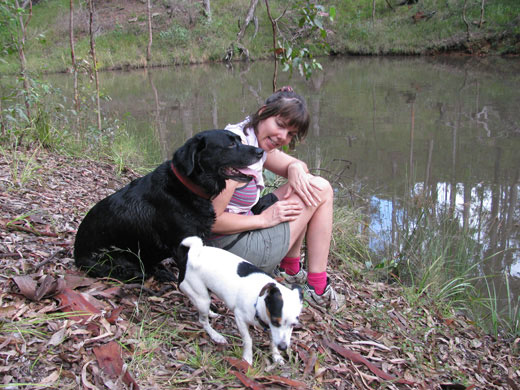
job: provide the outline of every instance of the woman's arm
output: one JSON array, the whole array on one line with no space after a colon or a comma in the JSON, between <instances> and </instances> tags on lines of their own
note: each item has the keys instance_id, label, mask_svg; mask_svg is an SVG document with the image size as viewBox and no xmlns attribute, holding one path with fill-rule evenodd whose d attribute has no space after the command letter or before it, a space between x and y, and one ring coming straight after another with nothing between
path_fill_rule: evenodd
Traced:
<instances>
[{"instance_id":1,"label":"woman's arm","mask_svg":"<svg viewBox=\"0 0 520 390\"><path fill-rule=\"evenodd\" d=\"M295 168L301 168L304 173L308 173L309 171L307 166L304 162L293 157L277 149L275 149L268 153L267 152L267 157L265 162L264 167L276 174L283 177L288 178L289 174L289 170Z\"/></svg>"},{"instance_id":2,"label":"woman's arm","mask_svg":"<svg viewBox=\"0 0 520 390\"><path fill-rule=\"evenodd\" d=\"M243 183L239 183L235 181L228 180L224 191L213 200L213 205L217 216L212 228L212 232L218 234L233 234L241 232L272 227L282 222L295 220L302 210L298 202L292 201L281 201L277 202L258 215L244 215L227 212L225 210L236 188Z\"/></svg>"},{"instance_id":3,"label":"woman's arm","mask_svg":"<svg viewBox=\"0 0 520 390\"><path fill-rule=\"evenodd\" d=\"M318 194L319 189L313 185L311 180L312 176L309 172L307 165L302 161L295 158L277 149L276 149L267 154L267 158L263 166L276 174L287 178L290 186L290 190L286 192L284 199L289 198L294 191L297 194L307 206L317 206L321 201Z\"/></svg>"},{"instance_id":4,"label":"woman's arm","mask_svg":"<svg viewBox=\"0 0 520 390\"><path fill-rule=\"evenodd\" d=\"M264 223L263 218L259 215L243 215L226 212L225 210L235 190L241 183L231 180L226 180L226 187L218 196L214 198L213 203L216 215L216 219L212 229L212 233L223 234L232 234L250 230L261 229Z\"/></svg>"}]
</instances>

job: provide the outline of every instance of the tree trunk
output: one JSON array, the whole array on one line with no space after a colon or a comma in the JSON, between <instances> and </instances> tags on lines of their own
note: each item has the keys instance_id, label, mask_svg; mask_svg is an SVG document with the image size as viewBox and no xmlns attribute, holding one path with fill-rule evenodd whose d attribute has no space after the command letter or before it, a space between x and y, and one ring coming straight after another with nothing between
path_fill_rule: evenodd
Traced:
<instances>
[{"instance_id":1,"label":"tree trunk","mask_svg":"<svg viewBox=\"0 0 520 390\"><path fill-rule=\"evenodd\" d=\"M20 34L18 40L18 50L20 62L20 71L23 82L24 90L25 92L24 101L26 109L26 115L30 122L31 118L31 110L29 98L30 90L30 85L29 80L27 76L26 63L26 59L24 51L25 44L26 38L26 29L29 22L32 16L32 1L27 1L21 8L18 0L16 0L15 2L17 9L24 8L28 5L29 7L29 13L26 20L24 20L23 16L20 12L19 16L20 30Z\"/></svg>"},{"instance_id":2,"label":"tree trunk","mask_svg":"<svg viewBox=\"0 0 520 390\"><path fill-rule=\"evenodd\" d=\"M373 0L372 5L372 21L373 27L375 23L376 7L376 0Z\"/></svg>"},{"instance_id":3,"label":"tree trunk","mask_svg":"<svg viewBox=\"0 0 520 390\"><path fill-rule=\"evenodd\" d=\"M480 15L479 28L481 28L483 23L484 23L484 16L485 0L482 0L481 3L481 11Z\"/></svg>"},{"instance_id":4,"label":"tree trunk","mask_svg":"<svg viewBox=\"0 0 520 390\"><path fill-rule=\"evenodd\" d=\"M6 135L6 127L4 121L3 115L2 100L2 96L0 96L0 133L4 138Z\"/></svg>"},{"instance_id":5,"label":"tree trunk","mask_svg":"<svg viewBox=\"0 0 520 390\"><path fill-rule=\"evenodd\" d=\"M77 115L79 114L80 104L79 100L78 87L78 80L77 67L75 55L74 36L74 0L70 0L70 12L69 31L71 54L71 58L72 66L74 81L74 102L75 108Z\"/></svg>"},{"instance_id":6,"label":"tree trunk","mask_svg":"<svg viewBox=\"0 0 520 390\"><path fill-rule=\"evenodd\" d=\"M462 17L464 22L466 26L467 37L467 41L469 42L471 37L470 34L470 27L468 22L466 18L466 12L467 4L467 0L464 0L463 10Z\"/></svg>"},{"instance_id":7,"label":"tree trunk","mask_svg":"<svg viewBox=\"0 0 520 390\"><path fill-rule=\"evenodd\" d=\"M273 84L273 92L275 92L277 88L276 89L277 82L278 62L276 53L276 49L277 27L277 20L273 19L272 14L271 16L269 5L269 1L265 0L265 2L269 19L271 21L273 33L273 52L274 64L273 81L272 86Z\"/></svg>"},{"instance_id":8,"label":"tree trunk","mask_svg":"<svg viewBox=\"0 0 520 390\"><path fill-rule=\"evenodd\" d=\"M99 84L97 64L94 35L93 34L93 15L94 11L93 6L93 0L89 0L89 30L90 40L91 54L93 65L92 64L95 78L96 88L96 93L97 115L97 121L98 129L100 132L102 128L101 123L101 114L100 101Z\"/></svg>"},{"instance_id":9,"label":"tree trunk","mask_svg":"<svg viewBox=\"0 0 520 390\"><path fill-rule=\"evenodd\" d=\"M245 34L245 32L248 26L251 22L253 20L255 11L258 3L258 0L251 0L249 8L247 12L246 17L243 23L237 36L237 42L241 42Z\"/></svg>"},{"instance_id":10,"label":"tree trunk","mask_svg":"<svg viewBox=\"0 0 520 390\"><path fill-rule=\"evenodd\" d=\"M211 22L212 21L211 10L210 0L203 0L204 11L207 18L208 22Z\"/></svg>"},{"instance_id":11,"label":"tree trunk","mask_svg":"<svg viewBox=\"0 0 520 390\"><path fill-rule=\"evenodd\" d=\"M147 6L148 26L148 37L149 35L147 50L146 64L148 67L151 60L151 49L153 38L152 29L152 25L151 4L151 0L147 0Z\"/></svg>"}]
</instances>

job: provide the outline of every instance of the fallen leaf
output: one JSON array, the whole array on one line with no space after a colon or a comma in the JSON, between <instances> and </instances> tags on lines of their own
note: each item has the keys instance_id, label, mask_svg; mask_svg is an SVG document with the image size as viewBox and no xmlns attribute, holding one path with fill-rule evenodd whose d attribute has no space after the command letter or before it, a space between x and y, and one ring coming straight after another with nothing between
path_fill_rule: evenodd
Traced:
<instances>
[{"instance_id":1,"label":"fallen leaf","mask_svg":"<svg viewBox=\"0 0 520 390\"><path fill-rule=\"evenodd\" d=\"M56 279L49 275L44 276L40 281L35 279L37 275L24 275L22 276L14 276L12 279L18 287L22 295L33 301L39 301L44 297L49 297L59 293L65 288L65 284L62 278Z\"/></svg>"},{"instance_id":2,"label":"fallen leaf","mask_svg":"<svg viewBox=\"0 0 520 390\"><path fill-rule=\"evenodd\" d=\"M251 366L246 361L242 359L238 359L231 357L224 357L224 361L225 360L233 367L237 369L242 372L247 372L247 371Z\"/></svg>"},{"instance_id":3,"label":"fallen leaf","mask_svg":"<svg viewBox=\"0 0 520 390\"><path fill-rule=\"evenodd\" d=\"M64 326L52 335L51 339L49 340L48 345L56 346L57 345L61 344L65 338L67 329L66 326Z\"/></svg>"},{"instance_id":4,"label":"fallen leaf","mask_svg":"<svg viewBox=\"0 0 520 390\"><path fill-rule=\"evenodd\" d=\"M101 311L83 297L83 295L74 291L69 288L65 288L60 294L56 295L56 299L59 300L61 305L60 310L64 312L66 311L70 311L78 315L72 315L71 318L77 320L81 320L85 318L85 314L101 314Z\"/></svg>"},{"instance_id":5,"label":"fallen leaf","mask_svg":"<svg viewBox=\"0 0 520 390\"><path fill-rule=\"evenodd\" d=\"M264 388L266 387L261 384L241 373L237 371L232 370L231 373L235 375L247 388L250 388L254 390L261 390L266 389Z\"/></svg>"},{"instance_id":6,"label":"fallen leaf","mask_svg":"<svg viewBox=\"0 0 520 390\"><path fill-rule=\"evenodd\" d=\"M123 382L127 385L136 390L138 390L139 386L128 372L128 371L123 372L123 368L122 351L120 346L117 342L114 341L92 349L101 368L106 375L113 379L116 379L123 375Z\"/></svg>"},{"instance_id":7,"label":"fallen leaf","mask_svg":"<svg viewBox=\"0 0 520 390\"><path fill-rule=\"evenodd\" d=\"M40 384L44 385L47 384L52 384L56 382L60 375L58 371L54 371L49 375L41 380L40 383Z\"/></svg>"},{"instance_id":8,"label":"fallen leaf","mask_svg":"<svg viewBox=\"0 0 520 390\"><path fill-rule=\"evenodd\" d=\"M303 382L280 376L276 376L272 375L274 376L266 376L265 379L267 379L275 383L279 383L283 384L292 388L305 388L308 386Z\"/></svg>"}]
</instances>

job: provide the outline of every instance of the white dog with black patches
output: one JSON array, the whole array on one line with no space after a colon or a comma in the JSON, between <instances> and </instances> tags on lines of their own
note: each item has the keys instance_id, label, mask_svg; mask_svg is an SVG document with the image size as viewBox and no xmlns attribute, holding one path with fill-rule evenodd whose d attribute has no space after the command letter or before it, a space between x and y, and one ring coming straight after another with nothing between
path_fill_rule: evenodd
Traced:
<instances>
[{"instance_id":1,"label":"white dog with black patches","mask_svg":"<svg viewBox=\"0 0 520 390\"><path fill-rule=\"evenodd\" d=\"M296 286L292 290L282 285L252 264L241 258L225 250L212 247L204 246L200 238L194 236L183 239L181 245L190 248L188 252L185 277L179 287L182 292L187 295L199 312L199 321L214 342L222 344L227 343L227 339L210 326L208 316L214 317L218 315L210 311L210 290L223 300L227 307L234 312L236 324L243 340L243 359L251 365L253 356L252 349L252 340L248 329L250 325L256 325L270 330L271 336L271 348L274 362L281 364L285 363L279 350L286 350L290 347L291 335L294 326L298 324L298 317L302 309L302 303L303 297L301 288Z\"/></svg>"}]
</instances>

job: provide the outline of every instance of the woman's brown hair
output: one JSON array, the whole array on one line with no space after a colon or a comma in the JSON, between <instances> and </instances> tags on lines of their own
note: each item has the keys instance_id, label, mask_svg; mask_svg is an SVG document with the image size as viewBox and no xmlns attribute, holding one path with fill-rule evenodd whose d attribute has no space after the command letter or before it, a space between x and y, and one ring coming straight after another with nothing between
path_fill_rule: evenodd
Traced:
<instances>
[{"instance_id":1,"label":"woman's brown hair","mask_svg":"<svg viewBox=\"0 0 520 390\"><path fill-rule=\"evenodd\" d=\"M251 115L250 120L247 126L256 130L258 125L261 121L274 116L278 116L284 123L287 128L294 129L298 131L296 136L290 142L289 147L294 148L296 141L300 141L304 139L307 134L310 121L310 117L304 99L293 91L291 87L284 87L274 93L265 101L265 105L260 108L255 114Z\"/></svg>"}]
</instances>

